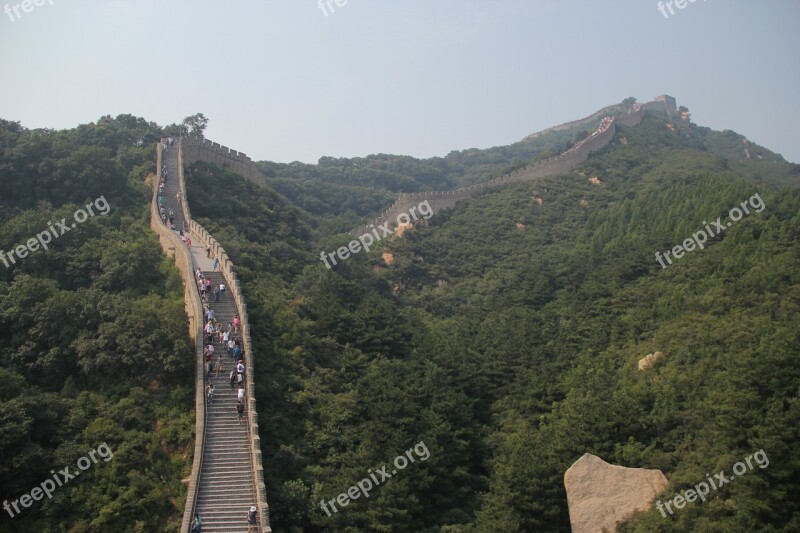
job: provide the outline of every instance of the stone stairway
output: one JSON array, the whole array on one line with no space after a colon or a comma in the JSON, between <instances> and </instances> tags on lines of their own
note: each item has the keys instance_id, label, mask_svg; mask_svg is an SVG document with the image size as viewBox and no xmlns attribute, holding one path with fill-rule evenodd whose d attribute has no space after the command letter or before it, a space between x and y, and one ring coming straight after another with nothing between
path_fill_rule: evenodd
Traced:
<instances>
[{"instance_id":1,"label":"stone stairway","mask_svg":"<svg viewBox=\"0 0 800 533\"><path fill-rule=\"evenodd\" d=\"M201 516L203 533L247 531L246 515L251 506L257 503L249 441L247 417L239 425L237 411L237 390L230 387L229 372L235 369L234 360L227 354L227 347L218 342L215 334L214 345L215 349L214 362L221 354L225 370L217 376L213 372L210 381L214 387L214 400L207 408L204 452L195 511ZM218 303L211 292L208 298L208 304L224 328L233 320L236 310L230 283L221 272L212 272L211 260L198 245L200 240L192 235L195 267L201 268L204 277L212 280L212 287L224 283L227 290ZM168 148L162 159L167 171L167 177L162 199L162 204L166 213L172 208L176 233L185 227L185 218L177 194L179 190L177 145Z\"/></svg>"},{"instance_id":2,"label":"stone stairway","mask_svg":"<svg viewBox=\"0 0 800 533\"><path fill-rule=\"evenodd\" d=\"M248 438L246 418L240 426L236 410L238 384L231 390L229 372L235 369L234 360L228 355L226 347L215 339L214 345L215 349L214 362L221 355L225 370L217 376L215 371L210 380L214 387L214 400L207 408L206 439L197 504L197 510L202 520L204 532L242 531L246 528L245 515L256 500ZM212 294L209 300L209 307L214 310L217 320L223 324L223 330L233 319L236 311L231 292L227 290L218 303ZM204 271L203 276L211 279L214 287L224 282L228 289L229 285L221 273Z\"/></svg>"}]
</instances>

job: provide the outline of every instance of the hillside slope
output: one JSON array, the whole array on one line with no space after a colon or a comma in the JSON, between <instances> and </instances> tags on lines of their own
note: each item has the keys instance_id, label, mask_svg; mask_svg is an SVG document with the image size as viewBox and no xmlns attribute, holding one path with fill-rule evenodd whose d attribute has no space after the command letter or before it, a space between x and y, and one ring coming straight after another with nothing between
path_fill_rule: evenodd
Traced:
<instances>
[{"instance_id":1,"label":"hillside slope","mask_svg":"<svg viewBox=\"0 0 800 533\"><path fill-rule=\"evenodd\" d=\"M157 125L124 114L64 131L28 130L13 122L0 121L0 175L6 194L2 197L0 250L4 251L0 273L0 457L0 498L8 505L0 515L0 530L20 532L65 531L177 531L186 491L180 481L189 473L193 443L193 351L188 337L180 277L164 258L148 225L149 189L141 181L155 166L153 145L162 131ZM52 486L51 492L42 496L42 488Z\"/></svg>"},{"instance_id":2,"label":"hillside slope","mask_svg":"<svg viewBox=\"0 0 800 533\"><path fill-rule=\"evenodd\" d=\"M222 178L240 208L229 209L188 183L190 202L245 270L242 274L259 360L259 404L272 406L259 420L275 530L512 531L568 531L569 525L562 476L567 467L587 451L621 465L663 469L678 492L763 447L771 464L716 492L706 504L696 504L665 520L655 509L630 526L630 530L797 530L800 510L792 495L797 491L800 376L794 364L800 339L800 197L796 167L765 151L751 158L722 141L729 136L650 115L636 128L621 128L610 145L573 172L480 195L430 219L430 224L351 257L330 270L319 262L318 251L345 244L343 237L317 238L307 230L329 223L324 216L285 211L277 198L217 169L203 169L211 181ZM380 486L374 494L330 515L320 505L421 441L431 454ZM745 201L751 213L663 269L654 254L674 247ZM661 363L645 374L637 370L638 359L656 350L665 354ZM271 220L268 231L242 233L263 216ZM281 249L286 265L271 250Z\"/></svg>"}]
</instances>

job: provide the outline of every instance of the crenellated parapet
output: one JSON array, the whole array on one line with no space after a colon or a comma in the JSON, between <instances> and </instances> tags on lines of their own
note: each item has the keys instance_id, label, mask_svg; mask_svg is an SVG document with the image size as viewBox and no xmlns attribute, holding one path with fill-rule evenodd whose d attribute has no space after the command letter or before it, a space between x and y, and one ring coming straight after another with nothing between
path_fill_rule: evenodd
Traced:
<instances>
[{"instance_id":1,"label":"crenellated parapet","mask_svg":"<svg viewBox=\"0 0 800 533\"><path fill-rule=\"evenodd\" d=\"M267 186L267 179L247 155L214 142L201 136L186 136L181 141L184 164L189 165L197 161L203 161L221 168L227 168L262 186Z\"/></svg>"}]
</instances>

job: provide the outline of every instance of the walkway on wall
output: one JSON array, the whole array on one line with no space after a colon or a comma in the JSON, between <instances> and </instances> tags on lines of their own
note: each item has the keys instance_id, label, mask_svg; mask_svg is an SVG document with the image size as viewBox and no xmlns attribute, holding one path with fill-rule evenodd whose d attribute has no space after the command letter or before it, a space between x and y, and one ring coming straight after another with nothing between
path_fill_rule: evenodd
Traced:
<instances>
[{"instance_id":1,"label":"walkway on wall","mask_svg":"<svg viewBox=\"0 0 800 533\"><path fill-rule=\"evenodd\" d=\"M628 126L638 124L644 114L640 106L632 106L627 113L614 117L609 116L602 119L594 132L566 151L555 156L531 163L523 167L488 181L448 191L425 191L413 193L402 193L397 200L376 218L363 225L349 231L349 235L356 237L374 228L393 223L399 214L405 211L413 204L428 200L433 212L452 207L459 201L472 197L480 192L500 187L505 185L568 172L572 170L588 158L591 153L608 145L615 133L616 123Z\"/></svg>"},{"instance_id":2,"label":"walkway on wall","mask_svg":"<svg viewBox=\"0 0 800 533\"><path fill-rule=\"evenodd\" d=\"M459 201L470 198L483 191L493 189L512 183L527 181L548 176L563 174L571 171L588 158L590 154L607 146L615 135L617 125L628 126L638 125L644 115L644 106L640 104L632 104L625 113L604 117L595 131L566 151L555 156L531 163L514 171L488 181L448 191L426 191L411 193L401 193L396 201L378 216L367 223L349 231L349 235L356 237L380 226L390 224L396 220L399 214L405 211L412 205L428 200L434 213L452 207Z\"/></svg>"},{"instance_id":3,"label":"walkway on wall","mask_svg":"<svg viewBox=\"0 0 800 533\"><path fill-rule=\"evenodd\" d=\"M225 348L215 337L214 346L215 350L214 363L220 354L225 370L218 375L214 372L209 381L215 386L213 403L206 405L204 431L198 431L195 438L204 439L196 495L190 493L187 498L187 512L192 507L191 513L184 516L184 531L188 531L186 516L201 515L203 533L247 531L246 516L251 506L257 506L256 478L251 449L249 415L242 423L237 420L237 389L231 388L229 374L236 366ZM189 218L182 208L179 177L178 143L163 153L162 161L167 170L168 177L163 195L163 203L166 213L172 208L176 232L183 229L192 240L191 254L193 270L199 267L204 277L211 279L214 286L224 282L227 289L218 303L212 294L209 298L209 307L214 310L217 319L226 327L238 312L232 282L219 270L213 271L213 257L208 257L206 246L198 235L189 232ZM203 353L197 353L198 365L204 362ZM197 387L205 386L198 380ZM196 280L185 280L190 284ZM269 531L268 527L258 531Z\"/></svg>"}]
</instances>

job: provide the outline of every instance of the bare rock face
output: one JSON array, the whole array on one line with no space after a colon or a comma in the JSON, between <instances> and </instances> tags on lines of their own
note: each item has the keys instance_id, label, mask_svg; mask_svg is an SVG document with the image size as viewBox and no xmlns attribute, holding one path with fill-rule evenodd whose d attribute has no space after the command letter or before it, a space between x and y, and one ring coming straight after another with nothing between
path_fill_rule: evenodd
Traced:
<instances>
[{"instance_id":1,"label":"bare rock face","mask_svg":"<svg viewBox=\"0 0 800 533\"><path fill-rule=\"evenodd\" d=\"M635 511L646 510L651 506L657 495L664 491L669 485L666 478L660 470L623 467L609 464L596 456L586 453L567 470L564 480L568 501L572 533L601 533L605 527L608 532L615 532L617 523L630 517Z\"/></svg>"},{"instance_id":2,"label":"bare rock face","mask_svg":"<svg viewBox=\"0 0 800 533\"><path fill-rule=\"evenodd\" d=\"M661 358L663 354L659 351L649 354L643 358L638 361L638 370L640 371L645 370L653 366L657 360Z\"/></svg>"}]
</instances>

